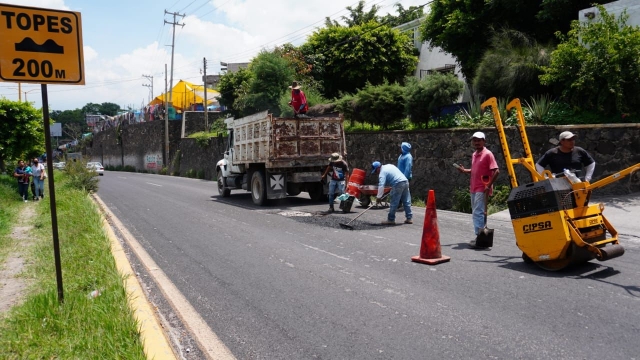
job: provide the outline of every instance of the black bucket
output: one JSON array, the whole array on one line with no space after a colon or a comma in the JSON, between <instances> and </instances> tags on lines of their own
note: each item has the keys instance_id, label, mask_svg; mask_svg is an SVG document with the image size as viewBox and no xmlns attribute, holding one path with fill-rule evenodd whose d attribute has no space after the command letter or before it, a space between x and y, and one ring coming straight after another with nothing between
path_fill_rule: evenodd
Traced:
<instances>
[{"instance_id":1,"label":"black bucket","mask_svg":"<svg viewBox=\"0 0 640 360\"><path fill-rule=\"evenodd\" d=\"M343 213L349 213L351 210L355 197L353 196L349 196L348 199L345 200L340 202L339 208L342 209Z\"/></svg>"}]
</instances>

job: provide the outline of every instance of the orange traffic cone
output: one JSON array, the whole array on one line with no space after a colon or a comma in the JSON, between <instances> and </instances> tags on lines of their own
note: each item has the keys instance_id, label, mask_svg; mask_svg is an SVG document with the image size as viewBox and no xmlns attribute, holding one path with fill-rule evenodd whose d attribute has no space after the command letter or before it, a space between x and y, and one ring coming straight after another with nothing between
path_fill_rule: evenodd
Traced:
<instances>
[{"instance_id":1,"label":"orange traffic cone","mask_svg":"<svg viewBox=\"0 0 640 360\"><path fill-rule=\"evenodd\" d=\"M420 251L420 255L412 257L411 261L430 265L434 265L449 261L450 257L441 255L441 250L437 220L435 201L435 195L434 190L430 190L428 196L425 219L423 229L422 241Z\"/></svg>"}]
</instances>

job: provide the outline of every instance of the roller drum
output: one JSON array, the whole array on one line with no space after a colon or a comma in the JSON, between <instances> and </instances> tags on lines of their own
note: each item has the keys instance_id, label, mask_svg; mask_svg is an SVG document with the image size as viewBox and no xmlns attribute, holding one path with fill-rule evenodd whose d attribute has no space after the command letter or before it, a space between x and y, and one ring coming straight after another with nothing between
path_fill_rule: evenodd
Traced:
<instances>
[{"instance_id":1,"label":"roller drum","mask_svg":"<svg viewBox=\"0 0 640 360\"><path fill-rule=\"evenodd\" d=\"M621 244L615 244L611 245L610 245L600 248L599 249L602 255L602 258L597 258L598 260L603 261L609 260L623 255L625 251Z\"/></svg>"}]
</instances>

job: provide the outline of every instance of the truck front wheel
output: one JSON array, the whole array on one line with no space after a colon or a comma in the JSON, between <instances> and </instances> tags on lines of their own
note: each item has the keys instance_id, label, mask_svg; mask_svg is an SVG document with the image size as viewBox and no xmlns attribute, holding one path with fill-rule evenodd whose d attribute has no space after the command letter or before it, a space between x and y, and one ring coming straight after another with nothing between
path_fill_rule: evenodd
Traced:
<instances>
[{"instance_id":1,"label":"truck front wheel","mask_svg":"<svg viewBox=\"0 0 640 360\"><path fill-rule=\"evenodd\" d=\"M230 189L225 187L225 180L223 177L220 169L218 169L217 172L217 177L218 193L223 197L229 197L230 195Z\"/></svg>"},{"instance_id":2,"label":"truck front wheel","mask_svg":"<svg viewBox=\"0 0 640 360\"><path fill-rule=\"evenodd\" d=\"M253 172L251 180L251 191L253 203L256 205L261 206L265 205L267 201L266 193L265 178L263 170L257 170Z\"/></svg>"}]
</instances>

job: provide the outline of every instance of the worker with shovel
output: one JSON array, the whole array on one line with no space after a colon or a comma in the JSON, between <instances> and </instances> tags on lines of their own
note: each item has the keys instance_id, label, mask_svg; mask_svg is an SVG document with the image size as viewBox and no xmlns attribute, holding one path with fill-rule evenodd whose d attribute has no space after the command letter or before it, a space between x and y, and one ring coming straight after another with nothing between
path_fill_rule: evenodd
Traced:
<instances>
[{"instance_id":1,"label":"worker with shovel","mask_svg":"<svg viewBox=\"0 0 640 360\"><path fill-rule=\"evenodd\" d=\"M412 224L411 198L409 189L408 180L402 172L394 164L387 164L383 165L378 161L372 162L372 169L371 174L378 174L378 191L376 199L376 204L382 201L385 186L391 186L390 199L390 207L387 220L380 223L383 225L396 225L395 218L398 203L403 202L406 220L403 222L406 224Z\"/></svg>"},{"instance_id":2,"label":"worker with shovel","mask_svg":"<svg viewBox=\"0 0 640 360\"><path fill-rule=\"evenodd\" d=\"M472 212L472 216L476 238L468 244L472 247L477 247L476 244L479 234L486 228L486 216L488 197L492 195L493 187L494 182L499 173L498 165L492 152L485 147L486 138L484 132L477 132L472 135L471 141L475 151L472 156L472 162L471 169L466 169L463 165L458 165L458 170L462 173L466 173L471 175L470 186Z\"/></svg>"}]
</instances>

